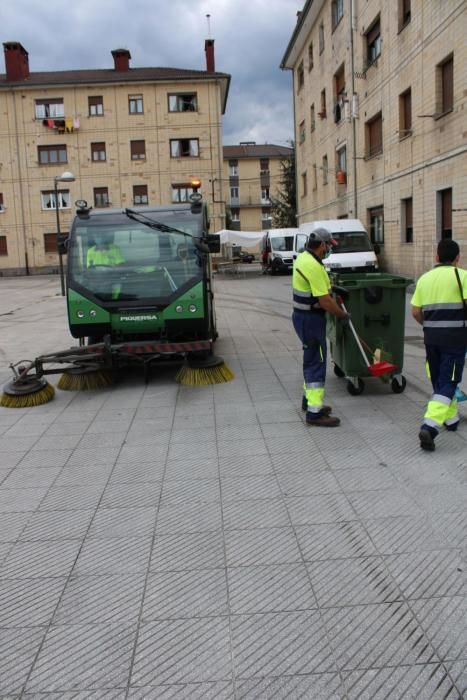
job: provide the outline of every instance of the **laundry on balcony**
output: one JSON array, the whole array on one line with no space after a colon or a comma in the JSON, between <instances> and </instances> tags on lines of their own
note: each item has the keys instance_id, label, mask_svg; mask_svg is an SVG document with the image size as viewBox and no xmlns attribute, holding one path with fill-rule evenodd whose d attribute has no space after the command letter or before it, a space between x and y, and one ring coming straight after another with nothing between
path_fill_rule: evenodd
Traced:
<instances>
[{"instance_id":1,"label":"laundry on balcony","mask_svg":"<svg viewBox=\"0 0 467 700\"><path fill-rule=\"evenodd\" d=\"M57 130L58 133L72 133L80 127L80 118L64 118L59 119L47 118L42 121L43 125L51 129Z\"/></svg>"}]
</instances>

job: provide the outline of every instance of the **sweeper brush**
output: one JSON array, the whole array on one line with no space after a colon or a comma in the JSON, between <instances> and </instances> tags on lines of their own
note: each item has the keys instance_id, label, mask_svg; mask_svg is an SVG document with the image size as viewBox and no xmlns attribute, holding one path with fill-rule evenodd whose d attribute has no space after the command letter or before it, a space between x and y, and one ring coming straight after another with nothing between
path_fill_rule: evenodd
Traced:
<instances>
[{"instance_id":1,"label":"sweeper brush","mask_svg":"<svg viewBox=\"0 0 467 700\"><path fill-rule=\"evenodd\" d=\"M30 377L23 379L16 377L3 387L3 392L0 399L0 406L11 408L25 408L32 407L44 404L52 400L56 390L44 378Z\"/></svg>"},{"instance_id":2,"label":"sweeper brush","mask_svg":"<svg viewBox=\"0 0 467 700\"><path fill-rule=\"evenodd\" d=\"M78 367L70 369L63 373L57 385L58 388L65 391L80 391L95 390L110 387L113 383L113 377L111 371L101 370Z\"/></svg>"},{"instance_id":3,"label":"sweeper brush","mask_svg":"<svg viewBox=\"0 0 467 700\"><path fill-rule=\"evenodd\" d=\"M235 376L233 372L225 363L222 357L215 356L211 356L205 359L187 359L178 372L175 378L178 383L188 386L203 386L225 383L233 380Z\"/></svg>"}]
</instances>

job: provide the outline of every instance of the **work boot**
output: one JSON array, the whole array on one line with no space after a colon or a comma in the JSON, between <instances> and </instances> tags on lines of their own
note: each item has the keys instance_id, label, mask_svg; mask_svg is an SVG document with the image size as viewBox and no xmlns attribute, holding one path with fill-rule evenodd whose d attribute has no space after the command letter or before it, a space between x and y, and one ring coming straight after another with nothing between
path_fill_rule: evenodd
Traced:
<instances>
[{"instance_id":1,"label":"work boot","mask_svg":"<svg viewBox=\"0 0 467 700\"><path fill-rule=\"evenodd\" d=\"M446 424L445 422L445 426L446 430L454 432L455 431L457 431L459 424L460 421L459 420L454 423L450 424Z\"/></svg>"},{"instance_id":2,"label":"work boot","mask_svg":"<svg viewBox=\"0 0 467 700\"><path fill-rule=\"evenodd\" d=\"M434 439L436 436L437 432L429 430L426 426L422 426L422 427L419 433L420 446L423 450L428 451L435 451L435 444Z\"/></svg>"},{"instance_id":3,"label":"work boot","mask_svg":"<svg viewBox=\"0 0 467 700\"><path fill-rule=\"evenodd\" d=\"M332 408L331 406L323 405L321 408L321 412L326 415L328 415L332 412ZM308 407L307 400L305 396L303 396L302 401L302 411L306 412Z\"/></svg>"},{"instance_id":4,"label":"work boot","mask_svg":"<svg viewBox=\"0 0 467 700\"><path fill-rule=\"evenodd\" d=\"M306 418L306 424L309 425L325 427L336 427L340 425L340 419L334 416L330 416L329 414L324 414L320 413L316 418L313 413L307 413Z\"/></svg>"}]
</instances>

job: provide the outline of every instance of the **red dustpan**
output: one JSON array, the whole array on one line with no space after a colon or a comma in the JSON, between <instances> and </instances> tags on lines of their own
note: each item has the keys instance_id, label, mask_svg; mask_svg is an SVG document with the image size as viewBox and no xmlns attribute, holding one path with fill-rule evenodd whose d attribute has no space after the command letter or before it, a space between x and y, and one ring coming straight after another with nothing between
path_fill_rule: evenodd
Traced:
<instances>
[{"instance_id":1,"label":"red dustpan","mask_svg":"<svg viewBox=\"0 0 467 700\"><path fill-rule=\"evenodd\" d=\"M349 318L349 326L352 332L368 370L373 377L381 377L396 370L397 366L387 361L381 361L370 364L366 354L362 346L360 339L357 334L354 326L351 320ZM343 302L341 300L341 305L344 311L347 311Z\"/></svg>"}]
</instances>

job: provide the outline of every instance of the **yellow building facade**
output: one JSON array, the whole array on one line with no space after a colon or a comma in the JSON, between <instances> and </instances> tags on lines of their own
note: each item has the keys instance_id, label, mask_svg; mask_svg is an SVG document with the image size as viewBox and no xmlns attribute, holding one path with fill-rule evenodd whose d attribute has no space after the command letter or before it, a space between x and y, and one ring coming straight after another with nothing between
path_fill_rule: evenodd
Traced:
<instances>
[{"instance_id":1,"label":"yellow building facade","mask_svg":"<svg viewBox=\"0 0 467 700\"><path fill-rule=\"evenodd\" d=\"M222 141L222 116L226 106L230 76L214 70L214 41L206 40L206 71L165 68L130 68L130 52L124 48L113 51L114 69L30 73L28 54L20 43L4 43L6 72L0 79L0 275L56 271L58 263L55 185L57 189L61 233L68 232L74 213L75 200L84 199L94 207L120 207L157 206L186 201L192 191L191 178L201 178L201 192L209 204L213 231L223 228L225 223L222 182L223 164ZM74 181L66 182L58 180L64 172L72 173ZM211 184L214 180L218 183L213 199Z\"/></svg>"},{"instance_id":2,"label":"yellow building facade","mask_svg":"<svg viewBox=\"0 0 467 700\"><path fill-rule=\"evenodd\" d=\"M253 142L242 142L237 145L227 145L223 147L224 169L224 189L226 196L226 206L230 213L230 226L231 230L259 231L272 228L271 197L276 197L281 187L281 162L293 154L293 148L269 144L257 144Z\"/></svg>"},{"instance_id":3,"label":"yellow building facade","mask_svg":"<svg viewBox=\"0 0 467 700\"><path fill-rule=\"evenodd\" d=\"M293 91L296 147L298 221L302 222L340 217L359 218L367 227L373 241L380 243L382 265L392 271L417 276L433 265L437 242L444 237L452 237L459 242L465 263L467 256L467 18L467 3L463 0L391 0L308 0L297 17L297 23L280 67L293 71Z\"/></svg>"}]
</instances>

